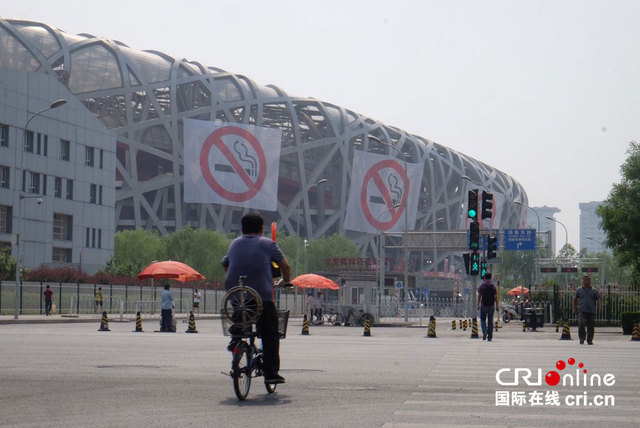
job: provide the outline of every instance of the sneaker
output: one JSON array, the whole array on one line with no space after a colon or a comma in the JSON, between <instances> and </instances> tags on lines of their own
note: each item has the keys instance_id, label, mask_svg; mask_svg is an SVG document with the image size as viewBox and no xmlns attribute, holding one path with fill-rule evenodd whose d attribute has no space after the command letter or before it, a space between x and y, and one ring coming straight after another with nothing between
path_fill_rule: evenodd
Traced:
<instances>
[{"instance_id":1,"label":"sneaker","mask_svg":"<svg viewBox=\"0 0 640 428\"><path fill-rule=\"evenodd\" d=\"M492 338L490 337L486 340L490 342L492 341Z\"/></svg>"},{"instance_id":2,"label":"sneaker","mask_svg":"<svg viewBox=\"0 0 640 428\"><path fill-rule=\"evenodd\" d=\"M584 339L581 339L580 342L581 345L584 344Z\"/></svg>"},{"instance_id":3,"label":"sneaker","mask_svg":"<svg viewBox=\"0 0 640 428\"><path fill-rule=\"evenodd\" d=\"M483 340L486 340L487 339L487 335L485 334L483 334Z\"/></svg>"},{"instance_id":4,"label":"sneaker","mask_svg":"<svg viewBox=\"0 0 640 428\"><path fill-rule=\"evenodd\" d=\"M278 374L272 374L270 375L265 375L265 383L268 384L281 384L285 383L285 379L281 376Z\"/></svg>"},{"instance_id":5,"label":"sneaker","mask_svg":"<svg viewBox=\"0 0 640 428\"><path fill-rule=\"evenodd\" d=\"M593 342L591 341L586 342L589 344L587 345L593 345Z\"/></svg>"}]
</instances>

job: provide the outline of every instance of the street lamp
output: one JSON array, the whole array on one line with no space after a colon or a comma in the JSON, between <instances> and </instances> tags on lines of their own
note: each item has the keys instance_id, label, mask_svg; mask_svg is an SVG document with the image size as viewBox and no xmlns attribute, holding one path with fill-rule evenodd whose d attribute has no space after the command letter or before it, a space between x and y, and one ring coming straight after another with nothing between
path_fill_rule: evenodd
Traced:
<instances>
[{"instance_id":1,"label":"street lamp","mask_svg":"<svg viewBox=\"0 0 640 428\"><path fill-rule=\"evenodd\" d=\"M24 126L23 141L22 147L16 147L15 164L15 182L18 198L15 208L15 216L14 214L16 235L15 239L16 251L16 270L15 275L16 279L15 292L15 306L14 319L18 319L20 311L21 277L21 261L20 246L21 200L29 198L40 198L40 195L34 196L26 196L22 195L22 189L20 175L23 168L23 158L22 153L25 148L27 140L28 128L29 123L36 117L45 112L60 107L68 102L64 99L58 99L45 108L35 113L29 117ZM18 152L21 152L19 164L18 161Z\"/></svg>"},{"instance_id":2,"label":"street lamp","mask_svg":"<svg viewBox=\"0 0 640 428\"><path fill-rule=\"evenodd\" d=\"M586 236L586 239L596 242L600 244L602 248L602 259L601 268L602 272L601 277L601 283L602 287L604 287L606 283L605 276L605 266L606 268L605 261L605 246L603 241L600 241L593 238L589 236Z\"/></svg>"},{"instance_id":3,"label":"street lamp","mask_svg":"<svg viewBox=\"0 0 640 428\"><path fill-rule=\"evenodd\" d=\"M564 224L553 217L549 216L546 216L545 218L559 224L564 228L565 232L565 249L568 245L568 231L565 225Z\"/></svg>"},{"instance_id":4,"label":"street lamp","mask_svg":"<svg viewBox=\"0 0 640 428\"><path fill-rule=\"evenodd\" d=\"M537 241L537 236L540 232L540 217L536 209L533 208L519 201L514 201L515 204L519 205L528 209L531 209L535 214L537 218L537 222L536 239ZM535 279L536 287L539 282L539 269L535 269ZM537 255L537 242L536 244L536 257Z\"/></svg>"},{"instance_id":5,"label":"street lamp","mask_svg":"<svg viewBox=\"0 0 640 428\"><path fill-rule=\"evenodd\" d=\"M404 260L403 265L403 272L405 292L405 315L404 320L408 322L408 308L409 304L408 297L408 290L409 286L408 281L408 226L408 196L406 193L407 190L405 185L403 197L404 213L404 219L403 248L403 256ZM367 135L367 138L371 139L381 144L392 148L398 152L402 157L405 179L408 180L408 172L405 154L398 148L391 144L383 142L378 138L372 135Z\"/></svg>"},{"instance_id":6,"label":"street lamp","mask_svg":"<svg viewBox=\"0 0 640 428\"><path fill-rule=\"evenodd\" d=\"M382 258L382 251L381 230L382 229L378 228L378 254L377 271L378 293L379 293L378 300L378 304L377 319L379 320L381 316L381 308L384 286L382 264L383 266L384 261ZM399 203L388 209L381 212L377 218L379 224L380 220L383 214L389 213L391 211L400 207Z\"/></svg>"},{"instance_id":7,"label":"street lamp","mask_svg":"<svg viewBox=\"0 0 640 428\"><path fill-rule=\"evenodd\" d=\"M298 219L296 229L296 254L295 273L294 277L298 275L298 266L299 248L300 244L299 237L300 220ZM317 186L328 181L329 180L325 178L320 180L305 187L302 191L303 196L307 191L313 187ZM302 213L303 210L302 204L303 198L302 196L299 203L299 207Z\"/></svg>"}]
</instances>

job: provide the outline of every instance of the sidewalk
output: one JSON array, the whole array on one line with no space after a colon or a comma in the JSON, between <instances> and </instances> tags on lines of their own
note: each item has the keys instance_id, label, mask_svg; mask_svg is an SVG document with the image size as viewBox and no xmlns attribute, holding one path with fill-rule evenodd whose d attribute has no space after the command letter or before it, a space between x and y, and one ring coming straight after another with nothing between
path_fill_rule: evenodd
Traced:
<instances>
[{"instance_id":1,"label":"sidewalk","mask_svg":"<svg viewBox=\"0 0 640 428\"><path fill-rule=\"evenodd\" d=\"M0 315L0 324L32 324L55 323L100 323L102 318L102 314L81 314L80 315L56 314L48 316L44 315L22 315L16 320L14 315ZM136 318L136 314L123 314L122 317L118 314L109 314L108 317L109 322L135 322ZM220 319L220 314L195 314L196 320L211 319ZM160 320L160 314L142 314L143 320ZM179 321L188 319L189 313L176 313L175 318Z\"/></svg>"}]
</instances>

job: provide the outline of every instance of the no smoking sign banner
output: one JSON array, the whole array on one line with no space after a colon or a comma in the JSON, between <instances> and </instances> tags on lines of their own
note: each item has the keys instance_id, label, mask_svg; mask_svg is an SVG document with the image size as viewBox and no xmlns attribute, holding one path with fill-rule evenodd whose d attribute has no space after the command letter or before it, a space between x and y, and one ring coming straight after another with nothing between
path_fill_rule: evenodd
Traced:
<instances>
[{"instance_id":1,"label":"no smoking sign banner","mask_svg":"<svg viewBox=\"0 0 640 428\"><path fill-rule=\"evenodd\" d=\"M277 189L281 140L281 130L246 125L212 122L189 119L184 119L185 186L184 197L185 202L214 203L275 211L277 207Z\"/></svg>"},{"instance_id":2,"label":"no smoking sign banner","mask_svg":"<svg viewBox=\"0 0 640 428\"><path fill-rule=\"evenodd\" d=\"M408 209L409 229L415 224L419 187L423 171L423 164L407 164L406 174L402 162L395 158L359 151L355 151L354 155L351 186L345 223L347 229L370 233L375 233L379 231L392 232L404 230L405 209Z\"/></svg>"}]
</instances>

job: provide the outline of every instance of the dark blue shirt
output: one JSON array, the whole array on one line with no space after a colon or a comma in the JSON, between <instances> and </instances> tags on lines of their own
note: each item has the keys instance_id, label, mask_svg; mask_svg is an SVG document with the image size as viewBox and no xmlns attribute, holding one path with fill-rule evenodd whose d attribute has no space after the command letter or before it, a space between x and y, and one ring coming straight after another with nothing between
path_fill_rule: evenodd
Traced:
<instances>
[{"instance_id":1,"label":"dark blue shirt","mask_svg":"<svg viewBox=\"0 0 640 428\"><path fill-rule=\"evenodd\" d=\"M285 256L274 241L265 237L256 235L243 235L232 241L225 256L222 260L222 265L228 269L225 280L225 289L228 290L238 285L238 276L246 276L242 284L256 290L264 302L273 302L273 280L271 266L272 260L279 264Z\"/></svg>"}]
</instances>

